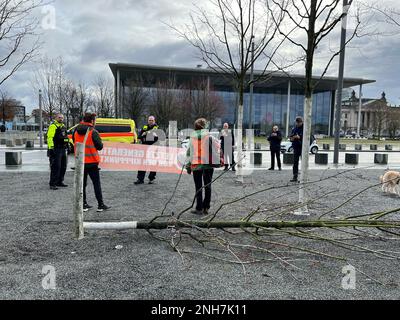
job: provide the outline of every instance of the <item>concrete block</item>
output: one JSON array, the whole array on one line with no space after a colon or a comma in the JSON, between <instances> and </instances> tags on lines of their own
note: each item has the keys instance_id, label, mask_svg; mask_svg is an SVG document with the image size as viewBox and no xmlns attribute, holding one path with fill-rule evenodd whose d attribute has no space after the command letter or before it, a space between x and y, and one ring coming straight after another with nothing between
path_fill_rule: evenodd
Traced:
<instances>
[{"instance_id":1,"label":"concrete block","mask_svg":"<svg viewBox=\"0 0 400 320\"><path fill-rule=\"evenodd\" d=\"M388 154L375 154L374 157L374 163L377 164L387 165L388 163Z\"/></svg>"},{"instance_id":2,"label":"concrete block","mask_svg":"<svg viewBox=\"0 0 400 320\"><path fill-rule=\"evenodd\" d=\"M317 153L315 156L315 164L324 165L328 165L328 154L326 153Z\"/></svg>"},{"instance_id":3,"label":"concrete block","mask_svg":"<svg viewBox=\"0 0 400 320\"><path fill-rule=\"evenodd\" d=\"M294 164L294 154L292 153L285 153L283 156L283 164L292 165Z\"/></svg>"},{"instance_id":4,"label":"concrete block","mask_svg":"<svg viewBox=\"0 0 400 320\"><path fill-rule=\"evenodd\" d=\"M22 165L22 152L6 152L5 155L5 162L6 166L17 166Z\"/></svg>"},{"instance_id":5,"label":"concrete block","mask_svg":"<svg viewBox=\"0 0 400 320\"><path fill-rule=\"evenodd\" d=\"M33 149L34 147L34 141L32 140L27 140L26 143L26 149Z\"/></svg>"},{"instance_id":6,"label":"concrete block","mask_svg":"<svg viewBox=\"0 0 400 320\"><path fill-rule=\"evenodd\" d=\"M262 153L260 153L256 152L258 153L251 153L251 164L256 165L262 165Z\"/></svg>"},{"instance_id":7,"label":"concrete block","mask_svg":"<svg viewBox=\"0 0 400 320\"><path fill-rule=\"evenodd\" d=\"M345 156L345 162L346 164L357 165L359 162L359 154L350 154L346 153Z\"/></svg>"}]
</instances>

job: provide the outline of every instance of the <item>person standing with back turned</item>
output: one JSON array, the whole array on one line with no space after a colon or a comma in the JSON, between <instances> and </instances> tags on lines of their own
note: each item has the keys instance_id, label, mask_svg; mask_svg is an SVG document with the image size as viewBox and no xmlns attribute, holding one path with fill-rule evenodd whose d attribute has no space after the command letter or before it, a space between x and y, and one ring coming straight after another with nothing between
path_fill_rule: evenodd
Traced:
<instances>
[{"instance_id":1,"label":"person standing with back turned","mask_svg":"<svg viewBox=\"0 0 400 320\"><path fill-rule=\"evenodd\" d=\"M87 203L86 190L88 175L93 183L95 194L98 204L97 212L102 212L111 208L103 203L103 199L100 178L99 170L100 157L98 151L103 149L103 144L100 136L97 130L94 129L96 114L86 113L84 116L83 120L77 127L73 136L74 144L79 143L83 143L87 133L87 138L84 151L84 164L83 209L84 213L93 207Z\"/></svg>"}]
</instances>

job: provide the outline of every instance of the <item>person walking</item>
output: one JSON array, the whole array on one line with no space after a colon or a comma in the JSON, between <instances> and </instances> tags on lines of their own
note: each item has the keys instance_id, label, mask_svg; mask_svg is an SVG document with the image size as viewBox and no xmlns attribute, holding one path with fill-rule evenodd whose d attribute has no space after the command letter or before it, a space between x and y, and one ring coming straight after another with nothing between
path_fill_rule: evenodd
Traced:
<instances>
[{"instance_id":1,"label":"person walking","mask_svg":"<svg viewBox=\"0 0 400 320\"><path fill-rule=\"evenodd\" d=\"M296 124L291 133L290 138L294 152L293 178L289 181L292 182L298 182L299 166L299 160L301 156L302 152L303 132L303 118L301 117L297 117L295 122Z\"/></svg>"},{"instance_id":2,"label":"person walking","mask_svg":"<svg viewBox=\"0 0 400 320\"><path fill-rule=\"evenodd\" d=\"M282 135L280 131L278 126L274 126L272 132L269 136L267 140L270 142L271 162L271 167L268 169L271 171L275 170L275 158L276 158L279 170L280 171L282 170L280 154L281 153L281 149Z\"/></svg>"},{"instance_id":3,"label":"person walking","mask_svg":"<svg viewBox=\"0 0 400 320\"><path fill-rule=\"evenodd\" d=\"M196 208L190 212L199 215L207 215L209 212L211 201L212 191L212 187L211 185L214 172L214 165L218 166L219 163L213 163L220 160L219 155L213 156L215 155L214 150L220 148L219 141L210 135L208 130L206 130L207 121L203 118L199 118L194 125L195 130L191 135L187 153L186 169L189 174L193 174L196 192ZM203 199L203 188L205 191L205 196Z\"/></svg>"},{"instance_id":4,"label":"person walking","mask_svg":"<svg viewBox=\"0 0 400 320\"><path fill-rule=\"evenodd\" d=\"M223 129L221 133L220 138L221 149L223 153L224 157L225 169L223 170L228 171L230 166L231 168L232 166L232 171L236 171L235 167L234 152L234 148L235 142L234 133L233 131L229 129L229 125L230 124L226 123L223 125Z\"/></svg>"},{"instance_id":5,"label":"person walking","mask_svg":"<svg viewBox=\"0 0 400 320\"><path fill-rule=\"evenodd\" d=\"M138 138L144 146L145 145L151 145L155 144L158 140L158 137L155 131L158 129L158 125L156 124L156 120L154 116L150 116L148 119L148 124L146 125L140 130ZM144 184L144 180L146 175L146 171L139 171L137 177L137 181L133 184L137 185ZM149 180L149 184L153 184L155 179L156 179L156 172L150 172L149 177L148 175Z\"/></svg>"},{"instance_id":6,"label":"person walking","mask_svg":"<svg viewBox=\"0 0 400 320\"><path fill-rule=\"evenodd\" d=\"M49 126L47 134L47 141L48 149L47 154L49 158L50 164L50 168L51 172L49 185L51 190L58 190L59 186L63 188L68 187L64 182L64 177L66 172L67 164L67 150L69 139L68 140L67 130L64 124L64 116L61 114L57 114L53 123Z\"/></svg>"},{"instance_id":7,"label":"person walking","mask_svg":"<svg viewBox=\"0 0 400 320\"><path fill-rule=\"evenodd\" d=\"M99 168L100 157L98 151L103 149L103 144L100 136L97 130L94 129L96 114L86 113L84 116L83 121L77 126L73 136L74 143L75 147L77 143L84 143L85 137L87 134L87 138L85 146L84 166L83 197L83 211L86 212L93 207L87 203L86 189L88 177L89 176L92 181L98 205L97 213L112 208L104 204L103 200L100 177ZM75 151L76 154L76 147Z\"/></svg>"}]
</instances>

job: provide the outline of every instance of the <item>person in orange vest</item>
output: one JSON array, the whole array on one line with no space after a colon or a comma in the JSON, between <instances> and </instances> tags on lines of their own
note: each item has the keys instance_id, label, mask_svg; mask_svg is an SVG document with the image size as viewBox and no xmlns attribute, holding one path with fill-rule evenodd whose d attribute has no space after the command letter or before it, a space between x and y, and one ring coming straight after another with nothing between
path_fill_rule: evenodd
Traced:
<instances>
[{"instance_id":1,"label":"person in orange vest","mask_svg":"<svg viewBox=\"0 0 400 320\"><path fill-rule=\"evenodd\" d=\"M86 113L83 118L83 120L77 127L73 136L74 144L79 143L83 143L86 135L88 135L85 146L84 169L83 207L83 211L86 212L93 207L87 203L86 192L87 180L88 175L92 181L94 188L96 198L98 202L98 207L97 212L102 212L111 208L103 203L103 199L100 179L99 168L100 156L99 158L98 150L103 150L103 144L100 136L97 130L94 129L96 114Z\"/></svg>"},{"instance_id":2,"label":"person in orange vest","mask_svg":"<svg viewBox=\"0 0 400 320\"><path fill-rule=\"evenodd\" d=\"M191 136L187 152L187 156L186 169L189 174L193 173L193 175L196 191L196 209L192 210L191 213L199 215L208 215L210 207L212 191L211 185L214 172L214 168L220 167L223 162L223 156L220 149L220 144L218 140L211 136L206 128L207 120L202 118L195 121L195 130ZM205 191L205 196L203 199L203 187Z\"/></svg>"}]
</instances>

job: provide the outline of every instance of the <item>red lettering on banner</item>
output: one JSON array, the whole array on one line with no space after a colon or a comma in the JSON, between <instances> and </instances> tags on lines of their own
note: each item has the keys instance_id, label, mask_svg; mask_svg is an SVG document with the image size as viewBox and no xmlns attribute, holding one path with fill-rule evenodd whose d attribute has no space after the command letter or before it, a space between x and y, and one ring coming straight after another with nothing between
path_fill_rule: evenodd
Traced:
<instances>
[{"instance_id":1,"label":"red lettering on banner","mask_svg":"<svg viewBox=\"0 0 400 320\"><path fill-rule=\"evenodd\" d=\"M159 172L180 174L186 157L186 150L182 148L155 146L129 144L108 142L104 142L104 147L102 151L99 151L100 159L100 166L102 169L119 171L152 171Z\"/></svg>"}]
</instances>

